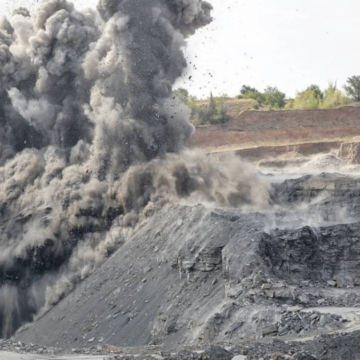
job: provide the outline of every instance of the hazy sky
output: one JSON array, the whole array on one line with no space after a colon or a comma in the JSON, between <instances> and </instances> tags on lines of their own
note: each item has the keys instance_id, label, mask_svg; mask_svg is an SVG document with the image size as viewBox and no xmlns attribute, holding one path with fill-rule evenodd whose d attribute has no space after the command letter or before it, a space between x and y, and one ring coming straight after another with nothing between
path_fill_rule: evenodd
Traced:
<instances>
[{"instance_id":1,"label":"hazy sky","mask_svg":"<svg viewBox=\"0 0 360 360\"><path fill-rule=\"evenodd\" d=\"M313 83L325 88L329 82L336 82L341 87L349 76L360 74L360 20L360 1L354 0L210 0L214 7L214 22L209 26L201 30L188 41L187 56L191 65L179 85L186 87L191 93L199 97L206 96L212 91L216 95L225 93L231 95L237 95L243 84L251 85L261 90L268 85L277 87L289 96L294 96L297 90L302 90ZM5 5L5 13L19 6L31 7L40 2L33 0L1 0ZM98 0L75 0L77 6L95 6Z\"/></svg>"}]
</instances>

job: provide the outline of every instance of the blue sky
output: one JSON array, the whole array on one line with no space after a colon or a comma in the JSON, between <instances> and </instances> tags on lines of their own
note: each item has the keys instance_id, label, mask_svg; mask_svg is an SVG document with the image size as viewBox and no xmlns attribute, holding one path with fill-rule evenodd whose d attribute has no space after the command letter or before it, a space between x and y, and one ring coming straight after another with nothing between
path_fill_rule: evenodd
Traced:
<instances>
[{"instance_id":1,"label":"blue sky","mask_svg":"<svg viewBox=\"0 0 360 360\"><path fill-rule=\"evenodd\" d=\"M224 94L236 95L243 84L251 85L261 90L268 86L276 86L290 96L294 96L298 90L302 90L311 84L317 84L324 89L330 82L337 82L338 86L342 86L348 77L356 74L360 75L360 51L359 47L360 23L359 19L360 4L358 0L239 0L210 0L214 7L214 22L209 26L201 30L188 40L186 52L190 68L177 85L185 87L193 94L199 97L207 96L211 91L216 95ZM19 6L30 7L40 2L29 0L2 0L5 4L5 12ZM77 6L95 6L98 0L76 0Z\"/></svg>"}]
</instances>

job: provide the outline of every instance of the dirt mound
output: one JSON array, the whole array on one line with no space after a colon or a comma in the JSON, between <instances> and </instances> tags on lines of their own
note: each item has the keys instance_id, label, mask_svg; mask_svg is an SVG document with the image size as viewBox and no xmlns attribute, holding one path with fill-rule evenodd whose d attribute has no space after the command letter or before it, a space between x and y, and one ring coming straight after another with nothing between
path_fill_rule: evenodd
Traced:
<instances>
[{"instance_id":1,"label":"dirt mound","mask_svg":"<svg viewBox=\"0 0 360 360\"><path fill-rule=\"evenodd\" d=\"M227 128L237 130L248 131L284 129L301 128L307 128L328 127L360 125L360 107L346 107L335 109L309 110L290 110L268 111L247 111L241 114L238 118L230 120L227 124Z\"/></svg>"},{"instance_id":2,"label":"dirt mound","mask_svg":"<svg viewBox=\"0 0 360 360\"><path fill-rule=\"evenodd\" d=\"M342 142L352 140L360 135L360 107L354 107L350 106L338 109L320 110L264 111L257 111L251 110L242 112L238 115L230 114L232 118L227 124L219 126L205 126L198 128L191 141L192 146L202 148L209 152L247 149L257 147L268 147L307 144L317 144L336 143L335 148L339 149ZM311 154L328 151L330 150L312 148Z\"/></svg>"},{"instance_id":3,"label":"dirt mound","mask_svg":"<svg viewBox=\"0 0 360 360\"><path fill-rule=\"evenodd\" d=\"M190 141L191 147L199 147L208 152L233 151L258 147L267 147L297 145L302 144L340 143L347 140L351 140L360 135L360 126L344 126L331 127L307 128L298 128L284 129L247 131L237 130L228 130L227 128L215 126L211 127L198 128Z\"/></svg>"}]
</instances>

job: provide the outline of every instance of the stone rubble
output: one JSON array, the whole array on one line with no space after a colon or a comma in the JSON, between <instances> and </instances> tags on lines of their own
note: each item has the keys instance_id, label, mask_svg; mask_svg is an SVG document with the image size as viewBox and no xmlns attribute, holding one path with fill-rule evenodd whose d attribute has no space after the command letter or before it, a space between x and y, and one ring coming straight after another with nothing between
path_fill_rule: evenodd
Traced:
<instances>
[{"instance_id":1,"label":"stone rubble","mask_svg":"<svg viewBox=\"0 0 360 360\"><path fill-rule=\"evenodd\" d=\"M340 329L343 323L347 321L340 316L332 314L322 314L318 312L302 312L298 311L296 312L287 312L281 315L281 319L276 325L276 335L278 336L293 335L297 334L301 335L305 335L308 333L318 329L320 327L324 329L331 330Z\"/></svg>"},{"instance_id":2,"label":"stone rubble","mask_svg":"<svg viewBox=\"0 0 360 360\"><path fill-rule=\"evenodd\" d=\"M319 310L329 308L360 308L360 278L359 274L360 242L360 198L355 180L335 175L322 174L284 181L279 188L274 187L274 202L280 207L289 207L287 212L248 214L235 209L210 210L202 206L189 207L173 206L160 210L139 229L121 251L112 256L94 275L86 280L50 312L9 340L3 341L0 350L19 352L54 354L62 353L87 354L130 358L136 355L158 360L197 359L209 359L215 353L217 357L244 356L249 360L257 359L300 360L353 360L360 351L354 333L345 336L344 331L355 331L360 319L359 313L352 316L331 314ZM305 211L321 213L323 218L316 227L301 223L301 209L292 210L295 204L308 204ZM344 203L349 205L348 222L334 221ZM324 187L334 192L324 199L312 202L322 194ZM346 354L345 346L359 350ZM215 350L208 347L215 344L222 348ZM31 346L24 343L39 343L43 346Z\"/></svg>"}]
</instances>

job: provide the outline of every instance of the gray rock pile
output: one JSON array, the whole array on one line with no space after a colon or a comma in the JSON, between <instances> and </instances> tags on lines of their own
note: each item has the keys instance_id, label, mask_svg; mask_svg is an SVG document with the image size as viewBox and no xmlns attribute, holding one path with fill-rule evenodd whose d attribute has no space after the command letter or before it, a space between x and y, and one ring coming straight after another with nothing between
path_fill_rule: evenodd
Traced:
<instances>
[{"instance_id":1,"label":"gray rock pile","mask_svg":"<svg viewBox=\"0 0 360 360\"><path fill-rule=\"evenodd\" d=\"M332 214L326 221L321 220L318 226L305 226L295 221L296 207L286 214L277 207L264 213L248 213L234 209L209 209L201 205L190 207L170 205L155 211L107 262L78 286L74 291L49 312L14 336L14 342L36 343L46 348L59 347L73 354L125 355L134 354L130 346L142 355L154 354L164 359L204 359L203 349L212 344L219 344L236 356L247 356L248 360L255 359L270 359L274 353L278 359L294 360L314 356L318 359L326 359L321 354L338 339L346 340L340 333L354 326L353 319L348 324L341 316L306 310L312 308L360 306L359 268L360 248L360 222L343 223L343 218L329 224L341 201L352 199L349 203L354 214L359 211L357 185L355 181L339 176L322 175L305 177L283 183L283 188L274 188L273 197L279 207L290 205L290 199L299 204L317 199L325 185L327 195L316 205L329 210L321 215ZM332 332L337 333L330 340L323 337L306 344L288 345L280 340L292 341Z\"/></svg>"},{"instance_id":2,"label":"gray rock pile","mask_svg":"<svg viewBox=\"0 0 360 360\"><path fill-rule=\"evenodd\" d=\"M290 335L296 335L294 334L304 335L312 331L316 330L320 328L330 330L338 329L347 321L340 316L333 314L322 314L318 312L299 312L287 312L282 315L280 321L276 325L277 330L276 334L279 336Z\"/></svg>"},{"instance_id":3,"label":"gray rock pile","mask_svg":"<svg viewBox=\"0 0 360 360\"><path fill-rule=\"evenodd\" d=\"M6 340L0 340L0 351L12 352L24 354L45 354L52 355L59 354L62 352L60 348L54 347L45 347L34 344L26 344L22 342L18 341Z\"/></svg>"}]
</instances>

